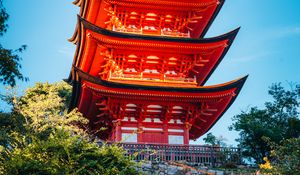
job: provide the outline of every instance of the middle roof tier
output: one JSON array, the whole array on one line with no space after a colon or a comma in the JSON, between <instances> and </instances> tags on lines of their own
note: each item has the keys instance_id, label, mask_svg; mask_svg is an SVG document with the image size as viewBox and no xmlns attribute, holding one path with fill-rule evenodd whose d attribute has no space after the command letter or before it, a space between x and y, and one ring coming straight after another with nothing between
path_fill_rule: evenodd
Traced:
<instances>
[{"instance_id":1,"label":"middle roof tier","mask_svg":"<svg viewBox=\"0 0 300 175\"><path fill-rule=\"evenodd\" d=\"M90 75L97 76L105 80L130 84L158 85L161 86L202 86L206 81L221 61L231 45L239 29L236 29L226 34L217 37L201 39L167 37L159 36L148 36L115 32L96 26L82 18L78 17L78 27L77 35L73 38L73 42L77 44L77 49L73 65L90 74Z\"/></svg>"}]
</instances>

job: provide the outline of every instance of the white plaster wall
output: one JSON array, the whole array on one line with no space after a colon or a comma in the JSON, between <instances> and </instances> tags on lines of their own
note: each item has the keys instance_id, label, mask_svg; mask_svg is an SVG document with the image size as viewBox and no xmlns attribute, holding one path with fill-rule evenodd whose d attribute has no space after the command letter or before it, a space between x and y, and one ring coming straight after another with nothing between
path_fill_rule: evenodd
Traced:
<instances>
[{"instance_id":1,"label":"white plaster wall","mask_svg":"<svg viewBox=\"0 0 300 175\"><path fill-rule=\"evenodd\" d=\"M122 142L126 142L137 143L137 134L123 133L122 134Z\"/></svg>"},{"instance_id":2,"label":"white plaster wall","mask_svg":"<svg viewBox=\"0 0 300 175\"><path fill-rule=\"evenodd\" d=\"M169 144L184 144L184 137L182 136L170 135L168 136L169 142Z\"/></svg>"}]
</instances>

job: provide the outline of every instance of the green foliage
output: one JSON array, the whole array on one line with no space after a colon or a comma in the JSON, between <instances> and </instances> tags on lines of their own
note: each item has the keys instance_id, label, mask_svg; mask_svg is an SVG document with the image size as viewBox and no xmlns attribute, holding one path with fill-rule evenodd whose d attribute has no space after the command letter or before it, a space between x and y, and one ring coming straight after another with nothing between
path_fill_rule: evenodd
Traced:
<instances>
[{"instance_id":1,"label":"green foliage","mask_svg":"<svg viewBox=\"0 0 300 175\"><path fill-rule=\"evenodd\" d=\"M299 100L300 92L300 88L298 85L290 90L286 90L279 84L275 84L270 87L269 94L273 97L274 101L265 103L265 109L258 109L257 107L253 107L248 111L237 115L233 117L234 123L230 128L231 130L235 130L240 132L240 137L237 141L240 143L240 147L244 149L244 155L255 159L256 163L263 163L263 157L270 156L271 147L268 143L272 142L275 143L280 143L281 140L298 137L300 136L300 123L298 110L300 102Z\"/></svg>"},{"instance_id":2,"label":"green foliage","mask_svg":"<svg viewBox=\"0 0 300 175\"><path fill-rule=\"evenodd\" d=\"M211 133L208 133L204 139L203 137L203 139L205 143L210 145L213 146L220 146L225 147L227 146L225 142L223 142L227 139L222 136L217 137Z\"/></svg>"},{"instance_id":3,"label":"green foliage","mask_svg":"<svg viewBox=\"0 0 300 175\"><path fill-rule=\"evenodd\" d=\"M93 143L81 138L80 136L73 136L64 131L60 131L50 135L46 140L35 140L23 149L17 148L10 153L10 158L4 161L5 174L47 174L51 175L56 174L83 174L81 175L90 174L110 175L121 174L137 174L133 167L134 163L124 156L124 150L116 146L102 146L100 149L97 144Z\"/></svg>"},{"instance_id":4,"label":"green foliage","mask_svg":"<svg viewBox=\"0 0 300 175\"><path fill-rule=\"evenodd\" d=\"M203 139L206 144L215 145L216 145L217 140L216 135L215 137L212 133L208 133L206 137L204 138Z\"/></svg>"},{"instance_id":5,"label":"green foliage","mask_svg":"<svg viewBox=\"0 0 300 175\"><path fill-rule=\"evenodd\" d=\"M6 23L7 19L8 21L9 16L6 12L5 8L3 6L3 2L4 1L0 0L0 36L2 36L7 30L8 25Z\"/></svg>"},{"instance_id":6,"label":"green foliage","mask_svg":"<svg viewBox=\"0 0 300 175\"><path fill-rule=\"evenodd\" d=\"M272 170L271 168L272 174L290 175L299 174L300 174L300 138L293 138L285 140L284 140L280 142L280 144L273 145L273 149L271 155L273 160L272 163Z\"/></svg>"},{"instance_id":7,"label":"green foliage","mask_svg":"<svg viewBox=\"0 0 300 175\"><path fill-rule=\"evenodd\" d=\"M53 85L46 83L37 83L36 86L27 90L24 96L19 99L15 107L14 107L20 114L26 118L26 121L30 123L30 126L35 132L47 137L51 133L56 130L63 129L67 131L78 133L82 133L82 129L77 125L82 124L87 124L88 120L82 117L80 113L74 110L69 113L68 112L67 104L69 103L71 91L71 87L65 83L58 83Z\"/></svg>"},{"instance_id":8,"label":"green foliage","mask_svg":"<svg viewBox=\"0 0 300 175\"><path fill-rule=\"evenodd\" d=\"M0 44L0 83L4 84L5 85L15 86L16 84L16 79L18 79L22 81L28 81L28 78L24 77L21 73L20 71L21 67L20 60L21 62L21 58L18 54L22 52L26 49L26 45L24 45L19 48L15 50L11 49L7 49L2 46L2 44ZM4 9L2 0L0 0L0 36L3 36L5 32L6 32L8 27L7 23L6 23L9 17L9 16L6 12L5 7Z\"/></svg>"},{"instance_id":9,"label":"green foliage","mask_svg":"<svg viewBox=\"0 0 300 175\"><path fill-rule=\"evenodd\" d=\"M88 122L80 113L74 110L68 114L66 104L70 101L71 87L65 83L57 83L52 85L47 83L43 84L39 83L31 89L30 87L22 98L11 97L6 99L11 99L13 106L13 111L10 113L4 113L0 114L0 174L83 174L99 174L104 175L127 174L137 174L134 162L128 158L124 156L124 150L116 146L110 146L104 145L100 147L85 133L83 125Z\"/></svg>"}]
</instances>

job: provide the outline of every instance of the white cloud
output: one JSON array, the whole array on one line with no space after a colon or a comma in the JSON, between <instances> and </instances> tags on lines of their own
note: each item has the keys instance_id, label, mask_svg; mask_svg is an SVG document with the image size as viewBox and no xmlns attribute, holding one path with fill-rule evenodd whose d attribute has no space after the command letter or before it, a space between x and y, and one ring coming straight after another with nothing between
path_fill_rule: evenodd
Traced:
<instances>
[{"instance_id":1,"label":"white cloud","mask_svg":"<svg viewBox=\"0 0 300 175\"><path fill-rule=\"evenodd\" d=\"M63 54L69 56L73 56L74 55L74 51L72 49L65 47L60 49L59 48L58 53Z\"/></svg>"},{"instance_id":2,"label":"white cloud","mask_svg":"<svg viewBox=\"0 0 300 175\"><path fill-rule=\"evenodd\" d=\"M266 52L261 52L250 55L247 55L239 57L234 59L233 57L232 62L239 63L249 62L258 60L259 59L270 58L272 54L273 55L277 52L272 52L264 51Z\"/></svg>"},{"instance_id":3,"label":"white cloud","mask_svg":"<svg viewBox=\"0 0 300 175\"><path fill-rule=\"evenodd\" d=\"M264 33L267 39L273 40L274 39L279 39L292 36L299 35L300 35L300 26L290 26L288 27L284 27L269 29L265 32Z\"/></svg>"}]
</instances>

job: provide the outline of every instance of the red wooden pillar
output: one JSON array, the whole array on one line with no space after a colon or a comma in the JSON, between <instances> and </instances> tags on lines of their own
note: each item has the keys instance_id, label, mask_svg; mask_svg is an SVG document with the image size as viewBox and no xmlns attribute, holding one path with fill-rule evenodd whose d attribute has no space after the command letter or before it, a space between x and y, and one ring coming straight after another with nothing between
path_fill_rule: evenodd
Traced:
<instances>
[{"instance_id":1,"label":"red wooden pillar","mask_svg":"<svg viewBox=\"0 0 300 175\"><path fill-rule=\"evenodd\" d=\"M184 132L184 145L189 145L189 131L191 127L191 124L188 122L185 123Z\"/></svg>"},{"instance_id":2,"label":"red wooden pillar","mask_svg":"<svg viewBox=\"0 0 300 175\"><path fill-rule=\"evenodd\" d=\"M167 143L168 145L169 141L168 134L169 136L168 131L168 121L166 117L163 122L163 143Z\"/></svg>"},{"instance_id":3,"label":"red wooden pillar","mask_svg":"<svg viewBox=\"0 0 300 175\"><path fill-rule=\"evenodd\" d=\"M137 129L137 141L138 143L143 142L144 142L144 136L143 125L142 121L143 123L143 118L139 118L138 120Z\"/></svg>"},{"instance_id":4,"label":"red wooden pillar","mask_svg":"<svg viewBox=\"0 0 300 175\"><path fill-rule=\"evenodd\" d=\"M121 130L121 119L117 119L114 124L115 124L115 140L116 142L120 142L122 140L122 136L121 133L122 135Z\"/></svg>"},{"instance_id":5,"label":"red wooden pillar","mask_svg":"<svg viewBox=\"0 0 300 175\"><path fill-rule=\"evenodd\" d=\"M165 118L162 119L163 123L163 143L169 144L169 133L168 128L169 130L169 125L168 123L170 119L167 111L168 111L169 106L165 106L164 109L165 113L163 117Z\"/></svg>"}]
</instances>

